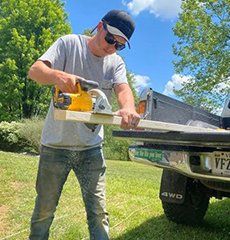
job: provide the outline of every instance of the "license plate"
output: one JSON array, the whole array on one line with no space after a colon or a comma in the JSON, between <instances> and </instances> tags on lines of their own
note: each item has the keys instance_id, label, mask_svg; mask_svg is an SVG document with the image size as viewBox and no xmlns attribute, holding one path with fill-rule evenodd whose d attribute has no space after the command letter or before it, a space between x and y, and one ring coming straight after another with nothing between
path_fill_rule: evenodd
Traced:
<instances>
[{"instance_id":1,"label":"license plate","mask_svg":"<svg viewBox=\"0 0 230 240\"><path fill-rule=\"evenodd\" d=\"M212 171L214 174L226 176L230 176L230 152L214 152L213 154L213 158Z\"/></svg>"},{"instance_id":2,"label":"license plate","mask_svg":"<svg viewBox=\"0 0 230 240\"><path fill-rule=\"evenodd\" d=\"M135 157L142 158L143 158L152 162L157 162L162 161L163 155L162 151L160 150L144 148L139 148L135 149Z\"/></svg>"}]
</instances>

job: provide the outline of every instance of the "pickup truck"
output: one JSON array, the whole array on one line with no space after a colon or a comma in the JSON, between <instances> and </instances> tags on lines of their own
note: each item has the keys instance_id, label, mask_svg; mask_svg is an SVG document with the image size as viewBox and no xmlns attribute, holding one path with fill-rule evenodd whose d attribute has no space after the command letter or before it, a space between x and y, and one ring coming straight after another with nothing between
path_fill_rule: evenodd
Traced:
<instances>
[{"instance_id":1,"label":"pickup truck","mask_svg":"<svg viewBox=\"0 0 230 240\"><path fill-rule=\"evenodd\" d=\"M170 220L177 223L191 225L196 225L202 222L208 207L210 198L213 197L220 199L230 197L230 98L230 94L225 102L221 116L216 115L204 110L197 108L156 92L149 88L141 94L139 107L142 112L144 118L150 120L211 128L220 130L219 132L214 131L205 133L195 132L153 131L147 130L131 130L113 131L113 136L120 138L128 138L134 140L135 143L128 148L130 160L162 168L163 169L159 194L166 217ZM225 128L229 131L220 131Z\"/></svg>"}]
</instances>

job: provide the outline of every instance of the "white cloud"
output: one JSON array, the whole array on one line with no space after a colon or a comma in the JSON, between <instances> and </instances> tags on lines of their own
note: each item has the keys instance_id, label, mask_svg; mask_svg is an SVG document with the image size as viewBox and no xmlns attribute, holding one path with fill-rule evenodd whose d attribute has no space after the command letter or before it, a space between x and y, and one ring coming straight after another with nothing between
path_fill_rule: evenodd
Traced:
<instances>
[{"instance_id":1,"label":"white cloud","mask_svg":"<svg viewBox=\"0 0 230 240\"><path fill-rule=\"evenodd\" d=\"M182 88L182 84L189 81L193 77L189 76L183 76L178 74L174 74L172 77L172 79L166 83L165 88L163 92L163 94L170 96L175 96L174 91L174 90L178 90Z\"/></svg>"},{"instance_id":2,"label":"white cloud","mask_svg":"<svg viewBox=\"0 0 230 240\"><path fill-rule=\"evenodd\" d=\"M133 75L134 83L133 82L134 88L138 91L136 92L140 92L143 89L147 87L148 87L148 86L150 82L150 78L147 76L137 75Z\"/></svg>"},{"instance_id":3,"label":"white cloud","mask_svg":"<svg viewBox=\"0 0 230 240\"><path fill-rule=\"evenodd\" d=\"M230 89L230 78L229 76L226 80L216 85L213 90L217 92L217 93L221 93L223 91L227 92L226 91L226 89Z\"/></svg>"},{"instance_id":4,"label":"white cloud","mask_svg":"<svg viewBox=\"0 0 230 240\"><path fill-rule=\"evenodd\" d=\"M153 14L157 17L159 17L167 19L171 19L176 18L181 9L181 4L182 0L133 0L128 2L124 1L123 0L123 4L126 5L133 15L138 15L140 12L144 11L148 11L152 14Z\"/></svg>"}]
</instances>

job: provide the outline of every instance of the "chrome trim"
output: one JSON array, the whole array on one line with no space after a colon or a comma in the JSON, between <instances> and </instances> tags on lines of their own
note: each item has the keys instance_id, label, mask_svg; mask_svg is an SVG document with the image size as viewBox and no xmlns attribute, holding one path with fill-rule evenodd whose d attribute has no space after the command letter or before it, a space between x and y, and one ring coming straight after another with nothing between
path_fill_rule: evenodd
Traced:
<instances>
[{"instance_id":1,"label":"chrome trim","mask_svg":"<svg viewBox=\"0 0 230 240\"><path fill-rule=\"evenodd\" d=\"M162 153L162 157L156 155L159 150L153 148L152 151L155 151L156 157L149 148L131 146L129 149L129 156L132 161L154 166L156 167L169 169L174 170L182 174L192 178L203 179L207 180L220 181L230 182L230 176L225 176L214 174L216 175L212 174L212 158L210 157L212 153L209 152L191 153L184 151L172 151L160 150ZM191 155L194 156L198 156L200 159L200 165L198 166L191 165L189 160ZM147 154L140 156L137 153L140 149L145 150ZM154 159L149 159L151 158L150 153Z\"/></svg>"}]
</instances>

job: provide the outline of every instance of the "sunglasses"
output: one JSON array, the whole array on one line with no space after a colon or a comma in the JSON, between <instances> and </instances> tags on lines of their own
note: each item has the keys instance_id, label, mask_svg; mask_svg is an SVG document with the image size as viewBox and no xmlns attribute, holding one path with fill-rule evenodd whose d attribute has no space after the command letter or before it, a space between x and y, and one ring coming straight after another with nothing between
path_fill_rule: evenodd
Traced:
<instances>
[{"instance_id":1,"label":"sunglasses","mask_svg":"<svg viewBox=\"0 0 230 240\"><path fill-rule=\"evenodd\" d=\"M117 51L120 51L124 49L125 48L125 44L123 44L117 41L112 34L108 32L107 28L106 23L103 22L103 27L107 32L107 33L104 39L105 39L106 42L111 45L115 45L114 46Z\"/></svg>"}]
</instances>

